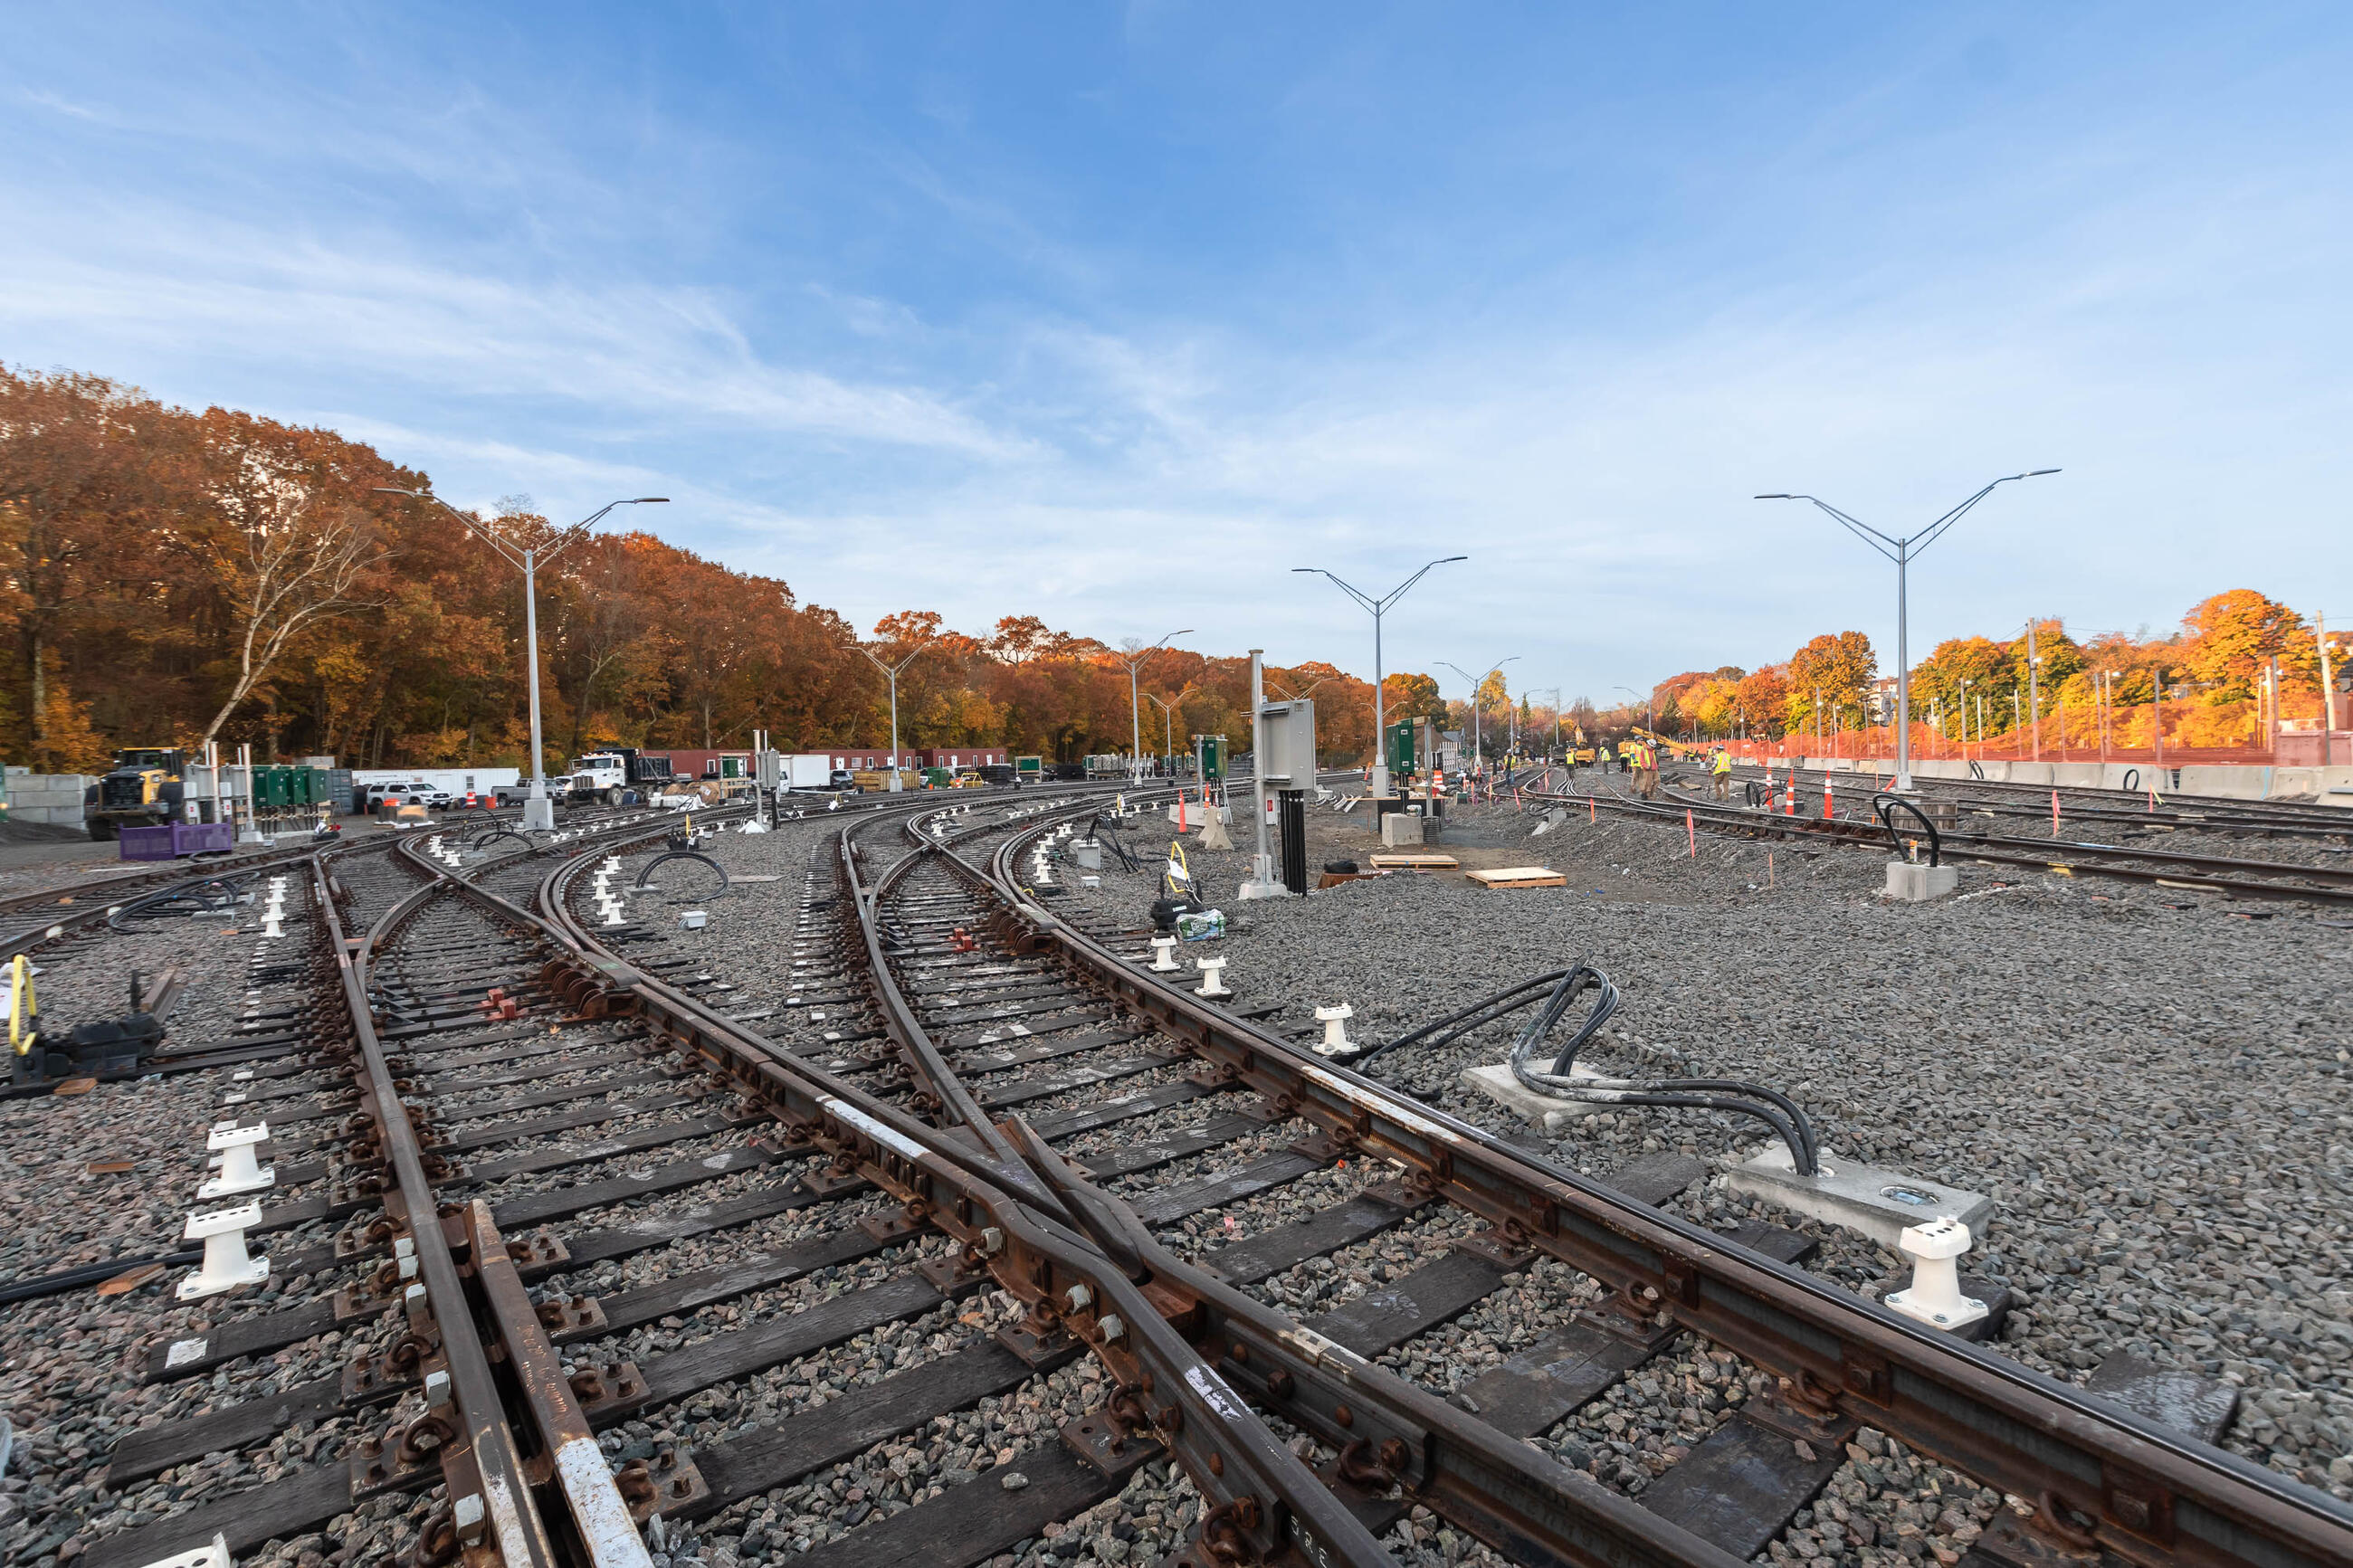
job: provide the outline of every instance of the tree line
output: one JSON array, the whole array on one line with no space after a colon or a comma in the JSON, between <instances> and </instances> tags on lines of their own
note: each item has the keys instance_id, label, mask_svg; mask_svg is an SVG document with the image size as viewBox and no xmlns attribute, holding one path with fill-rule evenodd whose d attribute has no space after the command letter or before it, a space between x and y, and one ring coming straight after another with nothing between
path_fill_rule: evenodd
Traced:
<instances>
[{"instance_id":1,"label":"tree line","mask_svg":"<svg viewBox=\"0 0 2353 1568\"><path fill-rule=\"evenodd\" d=\"M2168 634L2103 632L2078 639L2057 619L2038 619L2002 637L1970 636L1941 642L1910 674L1910 718L1956 738L2005 738L2038 718L2089 721L2104 712L2116 726L2140 725L2136 744L2147 744L2146 716L2132 715L2163 695L2169 743L2220 746L2251 743L2274 721L2316 721L2323 711L2319 629L2287 605L2251 589L2232 589L2200 600ZM1736 667L1681 673L1657 685L1649 702L1662 730L1706 736L1767 739L1852 730L1889 721L1894 700L1869 638L1858 631L1815 636L1783 661L1748 671ZM2347 677L2353 648L2330 631L2332 678ZM1629 705L1611 717L1641 722L1644 710Z\"/></svg>"},{"instance_id":2,"label":"tree line","mask_svg":"<svg viewBox=\"0 0 2353 1568\"><path fill-rule=\"evenodd\" d=\"M525 765L528 740L522 575L438 506L385 490L429 490L429 479L340 435L214 407L194 414L96 375L0 368L0 760L37 772L93 771L119 746L249 742L261 761L332 753L348 766ZM1192 733L1248 736L1248 658L1114 647L1017 614L975 634L952 630L932 611L890 615L863 636L834 610L801 602L786 581L730 569L638 531L571 537L516 496L482 521L519 544L565 545L537 576L544 743L551 770L597 746L727 747L765 728L787 750L886 743L889 685L869 656L899 665L899 732L905 746L992 745L1062 760L1127 748L1140 728L1145 752L1189 751ZM1372 686L1328 664L1314 661L1265 671L1270 693L1315 699L1320 745L1332 759L1363 757L1372 747ZM1386 698L1393 717L1449 712L1430 676L1390 675ZM1129 661L1137 653L1140 720L1131 723Z\"/></svg>"}]
</instances>

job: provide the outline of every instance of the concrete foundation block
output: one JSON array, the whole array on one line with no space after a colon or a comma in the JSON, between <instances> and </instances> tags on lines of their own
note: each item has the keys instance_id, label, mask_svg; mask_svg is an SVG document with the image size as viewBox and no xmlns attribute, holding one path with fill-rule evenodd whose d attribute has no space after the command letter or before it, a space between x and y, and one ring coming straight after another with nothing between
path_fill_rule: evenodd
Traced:
<instances>
[{"instance_id":1,"label":"concrete foundation block","mask_svg":"<svg viewBox=\"0 0 2353 1568\"><path fill-rule=\"evenodd\" d=\"M1527 1089L1514 1077L1507 1062L1470 1068L1461 1075L1460 1082L1489 1097L1533 1124L1553 1132L1576 1121L1616 1109L1609 1103L1591 1103L1540 1094ZM1571 1078L1579 1080L1597 1080L1606 1076L1579 1063L1572 1066Z\"/></svg>"},{"instance_id":2,"label":"concrete foundation block","mask_svg":"<svg viewBox=\"0 0 2353 1568\"><path fill-rule=\"evenodd\" d=\"M1416 846L1423 844L1425 821L1423 817L1400 811L1384 814L1380 818L1382 844L1386 847Z\"/></svg>"},{"instance_id":3,"label":"concrete foundation block","mask_svg":"<svg viewBox=\"0 0 2353 1568\"><path fill-rule=\"evenodd\" d=\"M1797 1175L1788 1148L1777 1141L1764 1154L1729 1169L1729 1189L1860 1234L1896 1251L1903 1230L1948 1217L1968 1226L1973 1237L1982 1238L1994 1211L1990 1197L1887 1170L1872 1167L1824 1151L1820 1157L1817 1175Z\"/></svg>"},{"instance_id":4,"label":"concrete foundation block","mask_svg":"<svg viewBox=\"0 0 2353 1568\"><path fill-rule=\"evenodd\" d=\"M1949 895L1956 890L1957 884L1957 867L1941 865L1937 866L1892 859L1887 866L1884 897L1913 902L1926 901Z\"/></svg>"}]
</instances>

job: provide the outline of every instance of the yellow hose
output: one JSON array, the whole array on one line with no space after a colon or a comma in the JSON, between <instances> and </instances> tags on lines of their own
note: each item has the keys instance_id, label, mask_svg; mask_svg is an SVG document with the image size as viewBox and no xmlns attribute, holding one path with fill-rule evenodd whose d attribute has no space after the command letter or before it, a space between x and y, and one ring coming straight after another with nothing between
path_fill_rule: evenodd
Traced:
<instances>
[{"instance_id":1,"label":"yellow hose","mask_svg":"<svg viewBox=\"0 0 2353 1568\"><path fill-rule=\"evenodd\" d=\"M14 1052L19 1056L26 1055L37 1035L37 1029L27 1029L25 1025L37 1020L37 1005L29 957L19 952L9 965L9 1039Z\"/></svg>"}]
</instances>

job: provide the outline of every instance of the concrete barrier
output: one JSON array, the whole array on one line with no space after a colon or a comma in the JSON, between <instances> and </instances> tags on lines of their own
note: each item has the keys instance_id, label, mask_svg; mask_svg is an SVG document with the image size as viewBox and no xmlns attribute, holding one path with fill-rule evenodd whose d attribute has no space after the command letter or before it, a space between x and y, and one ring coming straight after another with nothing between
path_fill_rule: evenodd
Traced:
<instances>
[{"instance_id":1,"label":"concrete barrier","mask_svg":"<svg viewBox=\"0 0 2353 1568\"><path fill-rule=\"evenodd\" d=\"M55 775L21 773L12 768L6 772L5 787L9 820L79 827L84 822L84 792L89 785L97 782L96 775L67 774Z\"/></svg>"}]
</instances>

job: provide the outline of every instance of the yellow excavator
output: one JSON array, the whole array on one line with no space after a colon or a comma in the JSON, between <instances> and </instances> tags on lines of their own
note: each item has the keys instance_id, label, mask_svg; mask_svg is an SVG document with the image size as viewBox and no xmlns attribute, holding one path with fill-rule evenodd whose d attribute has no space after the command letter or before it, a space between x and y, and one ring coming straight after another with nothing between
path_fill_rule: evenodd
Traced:
<instances>
[{"instance_id":1,"label":"yellow excavator","mask_svg":"<svg viewBox=\"0 0 2353 1568\"><path fill-rule=\"evenodd\" d=\"M183 752L174 748L130 748L117 751L112 769L85 789L85 822L92 840L115 840L121 827L168 823L179 815L184 796L185 759Z\"/></svg>"}]
</instances>

